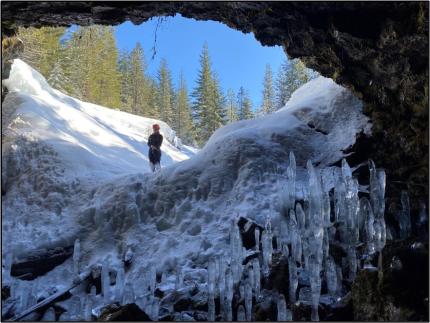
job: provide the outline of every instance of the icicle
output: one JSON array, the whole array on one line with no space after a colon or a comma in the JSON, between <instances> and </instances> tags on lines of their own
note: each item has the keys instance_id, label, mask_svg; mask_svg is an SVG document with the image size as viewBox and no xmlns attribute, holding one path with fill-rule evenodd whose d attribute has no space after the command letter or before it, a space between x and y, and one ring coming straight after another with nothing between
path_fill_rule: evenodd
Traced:
<instances>
[{"instance_id":1,"label":"icicle","mask_svg":"<svg viewBox=\"0 0 430 323\"><path fill-rule=\"evenodd\" d=\"M254 275L254 291L257 301L260 295L260 266L259 261L256 257L254 260L253 258L252 264Z\"/></svg>"},{"instance_id":2,"label":"icicle","mask_svg":"<svg viewBox=\"0 0 430 323\"><path fill-rule=\"evenodd\" d=\"M94 297L92 298L96 297L97 291L97 289L95 285L94 284L91 288L90 293L91 297Z\"/></svg>"},{"instance_id":3,"label":"icicle","mask_svg":"<svg viewBox=\"0 0 430 323\"><path fill-rule=\"evenodd\" d=\"M329 194L328 192L324 192L323 195L323 199L322 203L323 207L322 212L323 224L326 228L331 226L332 224L330 218L330 214L331 210L330 205L330 199Z\"/></svg>"},{"instance_id":4,"label":"icicle","mask_svg":"<svg viewBox=\"0 0 430 323\"><path fill-rule=\"evenodd\" d=\"M104 304L109 304L110 302L110 284L109 269L107 261L103 262L101 277L102 288L103 294Z\"/></svg>"},{"instance_id":5,"label":"icicle","mask_svg":"<svg viewBox=\"0 0 430 323\"><path fill-rule=\"evenodd\" d=\"M289 256L289 249L287 243L283 243L281 247L281 251L284 257L288 258Z\"/></svg>"},{"instance_id":6,"label":"icicle","mask_svg":"<svg viewBox=\"0 0 430 323\"><path fill-rule=\"evenodd\" d=\"M287 321L287 310L286 303L284 295L280 294L278 297L277 304L277 321Z\"/></svg>"},{"instance_id":7,"label":"icicle","mask_svg":"<svg viewBox=\"0 0 430 323\"><path fill-rule=\"evenodd\" d=\"M318 313L318 306L320 297L321 287L320 265L318 262L317 258L313 255L312 255L309 260L309 275L312 294L312 309L311 320L313 321L317 321L319 320Z\"/></svg>"},{"instance_id":8,"label":"icicle","mask_svg":"<svg viewBox=\"0 0 430 323\"><path fill-rule=\"evenodd\" d=\"M221 313L223 313L225 296L226 280L226 265L225 261L222 256L217 257L219 264L219 274L218 285L219 289L220 301Z\"/></svg>"},{"instance_id":9,"label":"icicle","mask_svg":"<svg viewBox=\"0 0 430 323\"><path fill-rule=\"evenodd\" d=\"M247 273L247 274L250 284L253 289L255 288L255 283L254 272L253 268L251 264L248 264Z\"/></svg>"},{"instance_id":10,"label":"icicle","mask_svg":"<svg viewBox=\"0 0 430 323\"><path fill-rule=\"evenodd\" d=\"M368 199L364 197L360 199L360 209L361 215L364 219L364 236L362 240L367 243L367 253L372 255L375 251L375 240L374 219L374 215L370 203Z\"/></svg>"},{"instance_id":11,"label":"icicle","mask_svg":"<svg viewBox=\"0 0 430 323\"><path fill-rule=\"evenodd\" d=\"M56 321L55 311L53 307L49 307L45 312L41 320L42 321Z\"/></svg>"},{"instance_id":12,"label":"icicle","mask_svg":"<svg viewBox=\"0 0 430 323\"><path fill-rule=\"evenodd\" d=\"M255 250L257 251L259 250L260 236L260 231L258 227L256 227L255 230L254 235L256 244L255 246Z\"/></svg>"},{"instance_id":13,"label":"icicle","mask_svg":"<svg viewBox=\"0 0 430 323\"><path fill-rule=\"evenodd\" d=\"M237 314L237 321L241 322L246 321L245 313L245 309L244 309L243 305L241 305L238 307ZM209 318L208 321L211 321Z\"/></svg>"},{"instance_id":14,"label":"icicle","mask_svg":"<svg viewBox=\"0 0 430 323\"><path fill-rule=\"evenodd\" d=\"M272 242L270 233L266 230L262 232L262 241L263 261L263 272L265 276L268 276L269 274L272 255Z\"/></svg>"},{"instance_id":15,"label":"icicle","mask_svg":"<svg viewBox=\"0 0 430 323\"><path fill-rule=\"evenodd\" d=\"M232 318L232 309L233 289L233 278L232 273L230 268L228 268L226 272L226 290L225 294L226 300L225 310L226 312L226 320L231 322Z\"/></svg>"},{"instance_id":16,"label":"icicle","mask_svg":"<svg viewBox=\"0 0 430 323\"><path fill-rule=\"evenodd\" d=\"M91 321L92 319L92 297L91 297L88 295L87 294L86 298L84 310L83 320L86 321ZM93 287L95 287L94 285Z\"/></svg>"},{"instance_id":17,"label":"icicle","mask_svg":"<svg viewBox=\"0 0 430 323\"><path fill-rule=\"evenodd\" d=\"M80 240L78 239L76 239L74 245L73 259L74 273L75 275L79 275L80 271L79 268L81 255Z\"/></svg>"},{"instance_id":18,"label":"icicle","mask_svg":"<svg viewBox=\"0 0 430 323\"><path fill-rule=\"evenodd\" d=\"M215 286L217 273L216 272L216 266L214 261L212 260L210 260L208 266L208 293L212 295L216 294L215 293Z\"/></svg>"},{"instance_id":19,"label":"icicle","mask_svg":"<svg viewBox=\"0 0 430 323\"><path fill-rule=\"evenodd\" d=\"M349 165L345 159L342 159L342 175L345 180L348 178L352 178L352 172Z\"/></svg>"},{"instance_id":20,"label":"icicle","mask_svg":"<svg viewBox=\"0 0 430 323\"><path fill-rule=\"evenodd\" d=\"M289 275L289 299L290 303L294 303L296 300L296 292L298 284L298 279L296 263L292 257L288 257Z\"/></svg>"},{"instance_id":21,"label":"icicle","mask_svg":"<svg viewBox=\"0 0 430 323\"><path fill-rule=\"evenodd\" d=\"M70 319L73 321L80 321L81 319L81 302L80 297L75 295L74 297L73 295L70 301L69 311L70 313Z\"/></svg>"},{"instance_id":22,"label":"icicle","mask_svg":"<svg viewBox=\"0 0 430 323\"><path fill-rule=\"evenodd\" d=\"M208 319L206 320L214 322L215 320L215 306L214 295L210 294L208 294Z\"/></svg>"},{"instance_id":23,"label":"icicle","mask_svg":"<svg viewBox=\"0 0 430 323\"><path fill-rule=\"evenodd\" d=\"M158 297L154 297L152 301L151 312L151 319L154 321L158 321L159 317L159 299Z\"/></svg>"},{"instance_id":24,"label":"icicle","mask_svg":"<svg viewBox=\"0 0 430 323\"><path fill-rule=\"evenodd\" d=\"M326 276L327 288L330 295L330 296L334 297L336 293L337 289L337 279L336 266L334 260L330 255L327 259L326 264Z\"/></svg>"},{"instance_id":25,"label":"icicle","mask_svg":"<svg viewBox=\"0 0 430 323\"><path fill-rule=\"evenodd\" d=\"M305 214L302 207L301 203L297 203L296 205L295 212L297 223L298 228L302 234L305 230Z\"/></svg>"},{"instance_id":26,"label":"icicle","mask_svg":"<svg viewBox=\"0 0 430 323\"><path fill-rule=\"evenodd\" d=\"M125 273L124 268L122 265L122 261L121 263L121 267L118 269L117 274L115 287L115 291L116 293L115 298L120 302L122 301L123 297L124 288L125 282Z\"/></svg>"},{"instance_id":27,"label":"icicle","mask_svg":"<svg viewBox=\"0 0 430 323\"><path fill-rule=\"evenodd\" d=\"M283 199L284 199L283 203L285 204L284 208L286 212L290 209L294 209L295 197L295 188L296 168L296 164L294 155L291 151L289 157L290 161L290 165L287 168L287 182Z\"/></svg>"},{"instance_id":28,"label":"icicle","mask_svg":"<svg viewBox=\"0 0 430 323\"><path fill-rule=\"evenodd\" d=\"M243 299L244 301L245 297L245 289L242 283L239 286L239 291L240 299Z\"/></svg>"},{"instance_id":29,"label":"icicle","mask_svg":"<svg viewBox=\"0 0 430 323\"><path fill-rule=\"evenodd\" d=\"M153 294L155 292L156 280L156 269L154 264L152 264L149 269L148 276L148 284L150 291Z\"/></svg>"},{"instance_id":30,"label":"icicle","mask_svg":"<svg viewBox=\"0 0 430 323\"><path fill-rule=\"evenodd\" d=\"M245 301L246 315L247 321L252 321L252 287L249 282L248 280L245 284Z\"/></svg>"},{"instance_id":31,"label":"icicle","mask_svg":"<svg viewBox=\"0 0 430 323\"><path fill-rule=\"evenodd\" d=\"M176 266L176 275L175 286L175 290L179 290L183 285L183 273L181 265L178 263Z\"/></svg>"}]
</instances>

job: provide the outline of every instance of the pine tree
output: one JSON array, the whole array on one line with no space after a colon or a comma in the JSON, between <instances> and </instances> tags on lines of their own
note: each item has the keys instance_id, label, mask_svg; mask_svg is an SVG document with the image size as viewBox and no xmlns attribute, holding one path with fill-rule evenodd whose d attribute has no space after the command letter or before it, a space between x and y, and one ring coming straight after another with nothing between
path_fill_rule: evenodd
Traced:
<instances>
[{"instance_id":1,"label":"pine tree","mask_svg":"<svg viewBox=\"0 0 430 323\"><path fill-rule=\"evenodd\" d=\"M227 122L230 123L238 120L238 109L236 101L235 93L232 89L228 89L226 96L226 106Z\"/></svg>"},{"instance_id":2,"label":"pine tree","mask_svg":"<svg viewBox=\"0 0 430 323\"><path fill-rule=\"evenodd\" d=\"M290 96L288 82L287 77L289 69L290 71L291 65L289 59L285 59L283 63L281 65L278 72L276 83L276 109L278 110L283 107L284 107Z\"/></svg>"},{"instance_id":3,"label":"pine tree","mask_svg":"<svg viewBox=\"0 0 430 323\"><path fill-rule=\"evenodd\" d=\"M194 144L193 125L191 114L190 105L186 83L182 71L179 78L178 96L175 105L175 110L173 127L176 132L178 137L182 139L185 144Z\"/></svg>"},{"instance_id":4,"label":"pine tree","mask_svg":"<svg viewBox=\"0 0 430 323\"><path fill-rule=\"evenodd\" d=\"M147 115L149 108L147 103L145 99L145 92L147 85L147 81L145 76L145 72L146 66L143 49L138 41L135 47L132 51L130 55L130 71L129 80L130 100L131 110L133 114L140 115Z\"/></svg>"},{"instance_id":5,"label":"pine tree","mask_svg":"<svg viewBox=\"0 0 430 323\"><path fill-rule=\"evenodd\" d=\"M205 43L200 58L200 69L197 81L197 85L192 94L194 99L193 106L193 117L195 121L197 140L198 144L201 146L206 142L215 130L223 124L224 124L225 112L223 111L224 101L223 95L217 79L212 73L208 47Z\"/></svg>"},{"instance_id":6,"label":"pine tree","mask_svg":"<svg viewBox=\"0 0 430 323\"><path fill-rule=\"evenodd\" d=\"M67 92L64 87L68 82L61 65L60 61L57 61L54 65L54 66L51 72L47 81L51 86L52 87L64 93L68 93Z\"/></svg>"},{"instance_id":7,"label":"pine tree","mask_svg":"<svg viewBox=\"0 0 430 323\"><path fill-rule=\"evenodd\" d=\"M238 115L238 120L241 120L250 119L254 117L252 110L252 104L248 94L245 89L241 86L239 89L237 97Z\"/></svg>"},{"instance_id":8,"label":"pine tree","mask_svg":"<svg viewBox=\"0 0 430 323\"><path fill-rule=\"evenodd\" d=\"M174 94L171 75L167 65L167 61L164 59L162 59L160 65L158 73L158 101L159 115L161 120L171 125L173 124L173 114Z\"/></svg>"},{"instance_id":9,"label":"pine tree","mask_svg":"<svg viewBox=\"0 0 430 323\"><path fill-rule=\"evenodd\" d=\"M269 64L267 64L266 67L263 85L263 99L261 108L261 112L264 116L264 114L269 114L275 111L275 97L273 85L273 79L272 72L271 68Z\"/></svg>"},{"instance_id":10,"label":"pine tree","mask_svg":"<svg viewBox=\"0 0 430 323\"><path fill-rule=\"evenodd\" d=\"M277 94L276 99L277 97L276 105L277 109L283 107L290 98L293 92L306 83L312 79L317 77L319 74L305 67L305 66L299 59L295 59L291 61L285 61L282 65L278 74L277 82L276 86Z\"/></svg>"},{"instance_id":11,"label":"pine tree","mask_svg":"<svg viewBox=\"0 0 430 323\"><path fill-rule=\"evenodd\" d=\"M121 110L132 113L131 102L131 71L130 54L125 50L120 52L119 56L118 67L118 72L120 76L120 82L121 86L120 90Z\"/></svg>"}]
</instances>

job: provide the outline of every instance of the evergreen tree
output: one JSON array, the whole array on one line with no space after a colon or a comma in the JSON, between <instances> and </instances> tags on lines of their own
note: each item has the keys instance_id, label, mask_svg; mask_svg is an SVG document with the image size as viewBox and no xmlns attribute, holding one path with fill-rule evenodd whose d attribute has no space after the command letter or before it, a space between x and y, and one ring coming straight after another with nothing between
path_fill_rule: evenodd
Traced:
<instances>
[{"instance_id":1,"label":"evergreen tree","mask_svg":"<svg viewBox=\"0 0 430 323\"><path fill-rule=\"evenodd\" d=\"M132 51L130 55L129 87L130 93L130 100L131 110L133 114L145 116L148 112L149 108L146 100L145 99L145 93L147 85L147 81L145 76L145 72L146 66L143 49L138 41L135 47Z\"/></svg>"},{"instance_id":2,"label":"evergreen tree","mask_svg":"<svg viewBox=\"0 0 430 323\"><path fill-rule=\"evenodd\" d=\"M182 71L179 78L178 96L175 103L175 107L174 122L173 127L176 132L178 137L182 139L185 144L194 144L193 125L191 114L190 105L186 83Z\"/></svg>"},{"instance_id":3,"label":"evergreen tree","mask_svg":"<svg viewBox=\"0 0 430 323\"><path fill-rule=\"evenodd\" d=\"M197 141L200 146L203 145L217 128L224 124L225 113L223 110L223 106L224 98L217 79L212 73L208 47L205 43L200 58L200 68L196 87L191 95L194 99L193 106L193 117L195 121L196 129Z\"/></svg>"},{"instance_id":4,"label":"evergreen tree","mask_svg":"<svg viewBox=\"0 0 430 323\"><path fill-rule=\"evenodd\" d=\"M60 44L60 39L64 33L65 29L64 27L60 27L22 28L21 26L18 30L18 36L23 42L24 46L24 50L22 54L21 59L41 73L45 78L49 78L56 62L61 61L62 57L61 45Z\"/></svg>"},{"instance_id":5,"label":"evergreen tree","mask_svg":"<svg viewBox=\"0 0 430 323\"><path fill-rule=\"evenodd\" d=\"M236 101L235 93L232 89L228 89L226 96L226 106L227 122L230 123L238 120L238 109Z\"/></svg>"},{"instance_id":6,"label":"evergreen tree","mask_svg":"<svg viewBox=\"0 0 430 323\"><path fill-rule=\"evenodd\" d=\"M273 85L273 79L272 72L271 68L269 64L267 64L266 67L263 85L263 99L261 109L261 113L264 114L269 114L275 111L275 97Z\"/></svg>"},{"instance_id":7,"label":"evergreen tree","mask_svg":"<svg viewBox=\"0 0 430 323\"><path fill-rule=\"evenodd\" d=\"M312 79L318 77L319 74L310 69L306 68L304 64L298 59L295 59L291 61L285 60L280 69L278 74L276 88L277 95L276 96L276 108L278 109L283 107L289 99L294 91Z\"/></svg>"},{"instance_id":8,"label":"evergreen tree","mask_svg":"<svg viewBox=\"0 0 430 323\"><path fill-rule=\"evenodd\" d=\"M120 95L121 84L118 69L118 51L116 45L112 27L93 25L95 26L81 27L64 43L64 51L68 61L66 73L70 82L69 87L69 93L83 100L113 108L119 108L121 104Z\"/></svg>"},{"instance_id":9,"label":"evergreen tree","mask_svg":"<svg viewBox=\"0 0 430 323\"><path fill-rule=\"evenodd\" d=\"M61 65L60 61L57 61L54 65L54 66L51 72L47 81L51 86L52 87L64 93L68 93L67 92L64 87L68 82Z\"/></svg>"},{"instance_id":10,"label":"evergreen tree","mask_svg":"<svg viewBox=\"0 0 430 323\"><path fill-rule=\"evenodd\" d=\"M174 92L172 82L171 74L168 68L166 59L162 59L160 65L158 73L158 101L159 115L161 120L171 125L173 124L173 112L174 96Z\"/></svg>"},{"instance_id":11,"label":"evergreen tree","mask_svg":"<svg viewBox=\"0 0 430 323\"><path fill-rule=\"evenodd\" d=\"M252 110L252 104L248 94L245 89L241 86L239 89L237 97L238 115L238 120L241 120L250 119L254 117Z\"/></svg>"},{"instance_id":12,"label":"evergreen tree","mask_svg":"<svg viewBox=\"0 0 430 323\"><path fill-rule=\"evenodd\" d=\"M126 50L119 53L119 57L118 66L118 72L120 76L120 83L121 85L120 92L121 110L132 113L131 102L131 68L130 55Z\"/></svg>"},{"instance_id":13,"label":"evergreen tree","mask_svg":"<svg viewBox=\"0 0 430 323\"><path fill-rule=\"evenodd\" d=\"M291 94L289 91L289 89L287 77L289 71L291 67L290 65L290 61L286 58L283 63L281 65L278 72L276 83L276 109L278 110L283 107L284 107L289 98Z\"/></svg>"}]
</instances>

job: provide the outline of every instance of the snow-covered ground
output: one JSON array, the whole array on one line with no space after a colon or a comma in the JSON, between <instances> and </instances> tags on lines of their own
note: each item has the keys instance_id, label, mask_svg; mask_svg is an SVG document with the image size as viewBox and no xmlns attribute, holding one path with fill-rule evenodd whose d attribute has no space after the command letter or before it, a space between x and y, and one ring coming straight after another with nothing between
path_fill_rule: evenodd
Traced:
<instances>
[{"instance_id":1,"label":"snow-covered ground","mask_svg":"<svg viewBox=\"0 0 430 323\"><path fill-rule=\"evenodd\" d=\"M146 139L155 120L139 117L76 100L50 88L42 76L18 59L13 64L10 79L4 82L10 91L2 107L4 144L3 148L2 189L7 193L3 198L3 236L8 240L13 238L13 243L3 243L3 252L12 250L16 258L35 248L71 245L77 237L81 240L83 266L109 261L111 268L118 267L122 256L128 248L134 252L133 264L126 274L126 281L133 281L136 294L142 286L142 269L152 267L172 278L177 262L183 266L186 281L205 281L207 261L215 255L228 255L228 236L232 221L239 216L247 217L263 225L268 216L276 228L279 206L279 195L286 180L285 176L290 150L296 155L297 173L296 197L301 200L306 193L307 176L304 168L307 160L311 160L324 174L324 188L329 189L333 184L333 175L339 172L338 168L328 166L344 157L343 151L354 143L357 132L370 132L369 120L361 113L362 103L348 91L327 78L319 77L297 90L284 108L271 115L230 124L217 130L202 150L194 154L193 150L179 144L173 133L167 125L159 121L166 140L163 146L162 170L154 175L148 173ZM65 286L74 277L64 274L72 271L72 260L70 259L36 281L39 286Z\"/></svg>"}]
</instances>

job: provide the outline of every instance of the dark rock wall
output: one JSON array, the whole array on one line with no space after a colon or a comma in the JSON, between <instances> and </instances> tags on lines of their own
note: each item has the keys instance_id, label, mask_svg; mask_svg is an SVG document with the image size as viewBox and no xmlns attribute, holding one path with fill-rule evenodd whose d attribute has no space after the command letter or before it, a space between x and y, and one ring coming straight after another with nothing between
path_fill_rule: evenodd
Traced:
<instances>
[{"instance_id":1,"label":"dark rock wall","mask_svg":"<svg viewBox=\"0 0 430 323\"><path fill-rule=\"evenodd\" d=\"M290 57L299 57L310 67L350 89L365 102L365 113L371 117L373 124L373 139L364 139L366 148L363 155L355 158L356 162L371 158L387 170L387 198L399 199L401 188L410 191L413 214L417 213L418 201L428 201L428 29L429 7L428 2L189 2L14 2L2 1L2 37L11 36L18 26L69 25L107 24L116 25L129 19L137 25L155 16L172 15L179 13L186 17L202 20L216 20L245 33L252 32L263 45L282 45ZM2 79L8 75L2 73Z\"/></svg>"}]
</instances>

